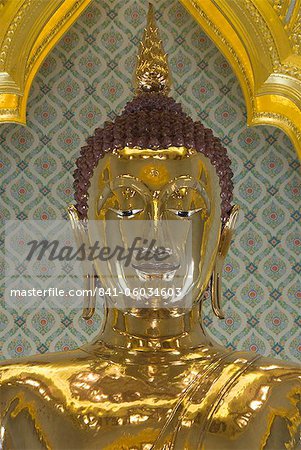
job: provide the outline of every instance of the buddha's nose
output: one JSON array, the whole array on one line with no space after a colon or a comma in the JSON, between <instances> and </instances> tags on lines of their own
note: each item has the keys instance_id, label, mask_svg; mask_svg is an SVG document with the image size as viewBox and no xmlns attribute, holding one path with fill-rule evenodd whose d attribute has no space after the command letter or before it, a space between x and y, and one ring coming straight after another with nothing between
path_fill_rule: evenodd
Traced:
<instances>
[{"instance_id":1,"label":"buddha's nose","mask_svg":"<svg viewBox=\"0 0 301 450\"><path fill-rule=\"evenodd\" d=\"M157 191L155 191L152 196L151 202L150 215L150 221L151 219L154 223L155 227L157 227L158 222L160 219L161 214L160 211L159 192Z\"/></svg>"},{"instance_id":2,"label":"buddha's nose","mask_svg":"<svg viewBox=\"0 0 301 450\"><path fill-rule=\"evenodd\" d=\"M152 206L152 210L151 215L152 215L151 219L156 223L160 218L160 212L158 199L153 199Z\"/></svg>"}]
</instances>

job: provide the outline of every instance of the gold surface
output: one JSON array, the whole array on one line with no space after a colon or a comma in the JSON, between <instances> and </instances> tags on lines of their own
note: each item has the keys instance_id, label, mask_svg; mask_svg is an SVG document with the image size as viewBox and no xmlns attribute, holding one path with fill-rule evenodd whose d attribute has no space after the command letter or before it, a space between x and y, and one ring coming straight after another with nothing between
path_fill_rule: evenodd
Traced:
<instances>
[{"instance_id":1,"label":"gold surface","mask_svg":"<svg viewBox=\"0 0 301 450\"><path fill-rule=\"evenodd\" d=\"M176 220L181 227L171 229L165 236L165 241L160 244L172 247L173 242L183 240L183 246L174 250L180 252L179 257L185 269L184 249L189 247L189 237L186 242L181 234L185 235L186 229L182 218L177 215L178 211L189 211L192 245L189 264L193 265L193 272L189 273L192 290L189 294L193 304L202 297L210 279L218 250L222 268L230 243L229 237L233 231L235 223L230 219L227 225L221 233L220 189L218 176L207 158L196 152L184 152L181 146L178 153L182 159L175 159L176 147L169 154L163 150L165 159L160 158L161 151L141 150L133 149L134 159L129 159L121 149L118 155L107 154L99 163L93 174L89 190L88 229L91 242L95 242L101 235L101 241L114 248L117 241L117 227L112 233L112 222L109 222L108 229L99 225L97 221L120 221L119 211L138 211L130 220L130 227L138 234L146 222L150 221L152 229L147 232L148 240L154 238L157 242L161 238L152 233L165 220L171 228ZM95 270L103 286L113 289L119 277L110 266L110 261L105 262L95 261ZM140 286L141 282L133 270L125 281L130 289ZM148 287L167 289L170 283L156 279L153 284L149 283ZM179 286L175 281L175 286L183 288L181 276L177 273ZM157 158L152 157L145 159L145 153L148 157L151 151ZM110 273L111 277L104 279L102 273ZM114 233L114 243L109 240ZM135 223L136 220L145 222L143 224ZM118 299L119 303L123 304L122 300Z\"/></svg>"},{"instance_id":2,"label":"gold surface","mask_svg":"<svg viewBox=\"0 0 301 450\"><path fill-rule=\"evenodd\" d=\"M171 146L166 149L162 149L158 152L157 150L125 147L125 148L118 150L114 150L113 152L117 157L121 158L132 159L136 158L141 159L146 159L150 158L157 159L181 159L182 157L190 155L196 152L192 149L188 149L185 147L175 147Z\"/></svg>"},{"instance_id":3,"label":"gold surface","mask_svg":"<svg viewBox=\"0 0 301 450\"><path fill-rule=\"evenodd\" d=\"M221 319L224 319L224 314L222 311L222 302L221 298L222 294L222 273L225 259L228 253L233 236L237 219L239 212L239 206L235 205L232 209L228 220L224 227L222 235L219 244L216 257L214 269L212 274L211 291L211 296L212 308L215 315Z\"/></svg>"},{"instance_id":4,"label":"gold surface","mask_svg":"<svg viewBox=\"0 0 301 450\"><path fill-rule=\"evenodd\" d=\"M0 440L3 450L63 449L116 450L158 450L169 449L184 450L255 450L296 449L298 444L300 420L301 370L282 362L261 357L250 353L231 352L214 345L204 333L196 306L188 315L177 317L158 313L142 317L128 316L117 310L108 310L104 330L94 342L74 351L42 355L1 363L0 423L1 427ZM150 323L154 323L153 332L159 336L150 335Z\"/></svg>"}]
</instances>

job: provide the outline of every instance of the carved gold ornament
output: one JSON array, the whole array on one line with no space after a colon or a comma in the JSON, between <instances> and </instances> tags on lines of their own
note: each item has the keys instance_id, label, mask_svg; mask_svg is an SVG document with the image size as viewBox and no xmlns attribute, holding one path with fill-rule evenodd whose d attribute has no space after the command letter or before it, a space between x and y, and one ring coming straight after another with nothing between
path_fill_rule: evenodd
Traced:
<instances>
[{"instance_id":1,"label":"carved gold ornament","mask_svg":"<svg viewBox=\"0 0 301 450\"><path fill-rule=\"evenodd\" d=\"M292 0L180 0L214 42L229 62L238 78L244 94L248 115L248 125L266 124L280 127L291 139L300 157L301 152L301 2ZM44 59L63 34L75 21L91 0L54 0L50 2L43 0L0 0L0 122L14 122L26 124L26 104L32 81ZM164 73L164 58L162 69Z\"/></svg>"},{"instance_id":2,"label":"carved gold ornament","mask_svg":"<svg viewBox=\"0 0 301 450\"><path fill-rule=\"evenodd\" d=\"M213 41L230 63L239 81L244 94L247 110L247 125L260 125L265 124L279 127L289 136L293 143L300 158L301 156L301 2L292 0L180 0Z\"/></svg>"},{"instance_id":3,"label":"carved gold ornament","mask_svg":"<svg viewBox=\"0 0 301 450\"><path fill-rule=\"evenodd\" d=\"M138 94L144 92L160 92L169 93L171 82L167 58L167 54L165 54L158 30L155 20L153 4L150 4L148 13L147 26L145 29L143 39L140 45L138 57L138 61L136 70L135 79L136 90Z\"/></svg>"},{"instance_id":4,"label":"carved gold ornament","mask_svg":"<svg viewBox=\"0 0 301 450\"><path fill-rule=\"evenodd\" d=\"M90 2L90 0L0 0L0 122L12 122L26 124L26 106L31 84L42 62L62 36L75 21Z\"/></svg>"}]
</instances>

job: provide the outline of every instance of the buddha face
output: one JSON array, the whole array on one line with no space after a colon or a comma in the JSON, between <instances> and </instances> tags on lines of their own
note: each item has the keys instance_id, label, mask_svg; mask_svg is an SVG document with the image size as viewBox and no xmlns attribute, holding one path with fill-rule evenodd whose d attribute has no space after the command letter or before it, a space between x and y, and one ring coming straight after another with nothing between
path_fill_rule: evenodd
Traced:
<instances>
[{"instance_id":1,"label":"buddha face","mask_svg":"<svg viewBox=\"0 0 301 450\"><path fill-rule=\"evenodd\" d=\"M103 288L117 295L109 300L117 307L165 307L178 306L188 308L201 297L208 284L213 268L221 233L221 201L219 180L214 168L207 158L201 154L184 148L170 148L165 151L127 149L118 152L107 154L100 160L91 180L88 214L90 242L97 240L112 250L123 247L126 255L128 249L135 247L130 259L112 257L106 260L96 259L94 263ZM127 304L121 295L127 288Z\"/></svg>"}]
</instances>

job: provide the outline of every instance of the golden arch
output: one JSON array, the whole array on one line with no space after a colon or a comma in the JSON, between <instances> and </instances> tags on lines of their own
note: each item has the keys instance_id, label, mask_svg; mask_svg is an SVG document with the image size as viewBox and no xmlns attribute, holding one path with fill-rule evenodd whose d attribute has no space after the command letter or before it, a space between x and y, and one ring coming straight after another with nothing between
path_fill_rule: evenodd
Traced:
<instances>
[{"instance_id":1,"label":"golden arch","mask_svg":"<svg viewBox=\"0 0 301 450\"><path fill-rule=\"evenodd\" d=\"M245 98L248 116L248 125L268 124L279 127L287 133L301 158L301 0L180 0L190 13L214 42L230 63L241 85ZM42 0L0 0L0 122L13 122L26 124L26 105L32 81L44 59L69 27L73 24L91 0L53 0L49 2Z\"/></svg>"},{"instance_id":2,"label":"golden arch","mask_svg":"<svg viewBox=\"0 0 301 450\"><path fill-rule=\"evenodd\" d=\"M180 0L194 17L224 55L232 66L242 88L246 102L248 117L248 125L266 124L280 127L291 139L301 159L301 0Z\"/></svg>"}]
</instances>

